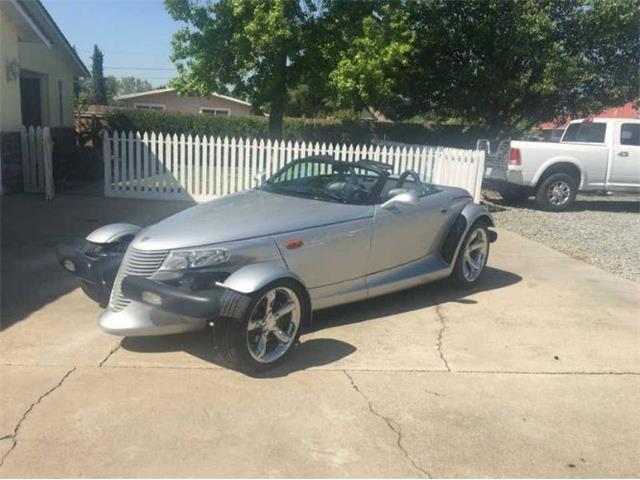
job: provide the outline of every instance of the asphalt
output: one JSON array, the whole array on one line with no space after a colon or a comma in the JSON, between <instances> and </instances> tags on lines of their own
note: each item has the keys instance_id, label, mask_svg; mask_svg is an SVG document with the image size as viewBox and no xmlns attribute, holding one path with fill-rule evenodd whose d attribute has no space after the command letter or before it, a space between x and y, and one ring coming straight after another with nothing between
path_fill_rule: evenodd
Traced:
<instances>
[{"instance_id":1,"label":"asphalt","mask_svg":"<svg viewBox=\"0 0 640 480\"><path fill-rule=\"evenodd\" d=\"M442 282L363 302L320 312L285 366L255 378L219 367L206 334L121 339L101 333L95 324L99 310L55 264L54 243L84 235L104 223L124 220L146 224L187 206L183 204L61 195L49 204L34 196L21 195L2 198L2 328L0 335L0 477L57 477L221 477L640 477L640 286L500 228L482 286L463 293Z\"/></svg>"}]
</instances>

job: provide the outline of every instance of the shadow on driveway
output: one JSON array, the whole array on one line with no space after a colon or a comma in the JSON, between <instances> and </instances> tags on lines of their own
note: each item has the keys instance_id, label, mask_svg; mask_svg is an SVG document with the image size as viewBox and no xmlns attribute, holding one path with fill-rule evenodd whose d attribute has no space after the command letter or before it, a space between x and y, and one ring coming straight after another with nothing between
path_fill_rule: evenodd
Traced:
<instances>
[{"instance_id":1,"label":"shadow on driveway","mask_svg":"<svg viewBox=\"0 0 640 480\"><path fill-rule=\"evenodd\" d=\"M469 290L462 290L455 288L446 280L359 302L319 311L314 316L313 325L302 332L304 333L317 332L327 328L350 324L421 309L447 302L476 303L476 300L464 298L478 292L503 288L519 282L523 279L515 274L499 269L487 267L481 283ZM315 338L302 342L281 365L264 373L252 375L257 378L269 378L282 377L294 372L330 364L352 354L357 350L356 346L339 340L326 338ZM178 335L123 338L121 346L126 350L138 353L158 353L183 351L207 362L224 367L213 348L210 333L196 332Z\"/></svg>"},{"instance_id":2,"label":"shadow on driveway","mask_svg":"<svg viewBox=\"0 0 640 480\"><path fill-rule=\"evenodd\" d=\"M177 202L93 197L77 195L59 195L49 202L44 201L42 195L26 194L17 194L4 197L0 200L1 215L0 308L0 331L7 328L78 287L78 281L58 265L55 254L55 247L58 243L82 240L93 230L109 223L124 222L147 226L191 206L193 202Z\"/></svg>"}]
</instances>

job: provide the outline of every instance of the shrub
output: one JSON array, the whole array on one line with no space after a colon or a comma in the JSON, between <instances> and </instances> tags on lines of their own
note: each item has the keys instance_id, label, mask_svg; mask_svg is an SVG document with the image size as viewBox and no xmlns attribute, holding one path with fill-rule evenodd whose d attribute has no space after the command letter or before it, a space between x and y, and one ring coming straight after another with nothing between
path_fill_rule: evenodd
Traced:
<instances>
[{"instance_id":1,"label":"shrub","mask_svg":"<svg viewBox=\"0 0 640 480\"><path fill-rule=\"evenodd\" d=\"M366 144L384 141L445 146L464 148L475 148L477 138L488 137L487 132L479 129L466 129L458 125L428 125L417 123L356 121L350 120L284 118L283 139L288 140L299 140L319 142ZM105 125L108 130L149 132L153 131L172 134L186 134L225 137L268 138L268 118L258 116L245 116L215 117L158 111L116 110L105 115Z\"/></svg>"}]
</instances>

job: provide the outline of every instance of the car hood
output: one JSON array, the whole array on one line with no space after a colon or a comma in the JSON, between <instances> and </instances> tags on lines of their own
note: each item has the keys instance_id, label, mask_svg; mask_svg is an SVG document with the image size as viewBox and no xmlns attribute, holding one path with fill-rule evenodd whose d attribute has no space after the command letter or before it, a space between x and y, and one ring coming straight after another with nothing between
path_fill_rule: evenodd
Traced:
<instances>
[{"instance_id":1,"label":"car hood","mask_svg":"<svg viewBox=\"0 0 640 480\"><path fill-rule=\"evenodd\" d=\"M187 209L151 226L140 233L133 242L134 248L145 250L161 250L193 247L271 235L353 220L373 216L374 207L369 205L349 205L271 193L259 190L251 190L216 199Z\"/></svg>"}]
</instances>

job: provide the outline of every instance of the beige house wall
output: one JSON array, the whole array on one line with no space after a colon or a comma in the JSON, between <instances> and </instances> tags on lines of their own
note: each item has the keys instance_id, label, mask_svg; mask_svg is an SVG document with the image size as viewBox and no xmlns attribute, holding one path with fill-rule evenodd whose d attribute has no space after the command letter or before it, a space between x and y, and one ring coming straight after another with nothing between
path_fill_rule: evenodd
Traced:
<instances>
[{"instance_id":1,"label":"beige house wall","mask_svg":"<svg viewBox=\"0 0 640 480\"><path fill-rule=\"evenodd\" d=\"M165 111L175 112L189 114L199 114L202 107L207 108L228 109L231 116L251 115L251 106L241 104L226 99L212 96L207 98L191 96L180 96L174 91L169 91L155 94L143 95L132 98L118 100L117 104L120 106L134 109L136 104L161 105L165 107Z\"/></svg>"},{"instance_id":2,"label":"beige house wall","mask_svg":"<svg viewBox=\"0 0 640 480\"><path fill-rule=\"evenodd\" d=\"M20 86L19 77L12 80L9 79L7 73L7 66L14 61L19 62L18 43L18 37L16 29L0 11L0 67L2 68L0 72L0 131L14 131L20 129L22 122L20 98Z\"/></svg>"},{"instance_id":3,"label":"beige house wall","mask_svg":"<svg viewBox=\"0 0 640 480\"><path fill-rule=\"evenodd\" d=\"M73 103L73 67L66 62L65 58L58 48L49 48L45 45L40 43L28 43L20 42L18 46L21 70L37 73L41 80L43 110L42 121L43 125L52 126L73 126L74 122Z\"/></svg>"}]
</instances>

